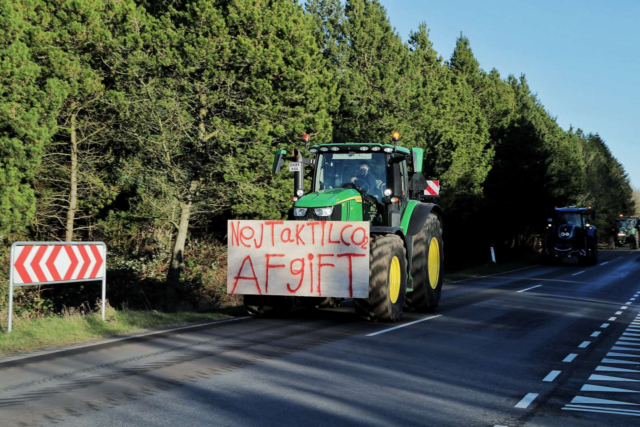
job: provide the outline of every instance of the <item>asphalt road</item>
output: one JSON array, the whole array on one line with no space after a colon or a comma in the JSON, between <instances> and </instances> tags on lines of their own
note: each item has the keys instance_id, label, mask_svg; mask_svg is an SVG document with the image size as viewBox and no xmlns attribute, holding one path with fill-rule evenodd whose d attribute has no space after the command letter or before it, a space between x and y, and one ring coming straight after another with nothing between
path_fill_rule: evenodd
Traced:
<instances>
[{"instance_id":1,"label":"asphalt road","mask_svg":"<svg viewBox=\"0 0 640 427\"><path fill-rule=\"evenodd\" d=\"M262 319L242 318L130 339L114 341L11 360L0 360L0 426L58 425L69 426L331 426L638 426L640 417L640 251L602 251L599 266L581 267L574 262L563 266L537 266L503 274L446 285L437 316L407 314L397 325L360 322L349 307L313 312L299 312L289 319Z\"/></svg>"}]
</instances>

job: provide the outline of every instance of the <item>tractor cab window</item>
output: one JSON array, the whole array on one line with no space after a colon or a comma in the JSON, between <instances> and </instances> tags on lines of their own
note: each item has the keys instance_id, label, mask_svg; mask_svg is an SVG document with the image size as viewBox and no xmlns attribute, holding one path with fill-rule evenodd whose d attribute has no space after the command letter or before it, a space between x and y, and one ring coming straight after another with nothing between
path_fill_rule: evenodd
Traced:
<instances>
[{"instance_id":1,"label":"tractor cab window","mask_svg":"<svg viewBox=\"0 0 640 427\"><path fill-rule=\"evenodd\" d=\"M558 213L557 216L558 221L557 225L573 225L577 227L583 227L582 215L578 213Z\"/></svg>"},{"instance_id":2,"label":"tractor cab window","mask_svg":"<svg viewBox=\"0 0 640 427\"><path fill-rule=\"evenodd\" d=\"M380 203L387 185L386 166L386 157L384 153L323 153L318 155L314 185L315 192L338 188L354 188L375 198Z\"/></svg>"},{"instance_id":3,"label":"tractor cab window","mask_svg":"<svg viewBox=\"0 0 640 427\"><path fill-rule=\"evenodd\" d=\"M628 220L616 220L616 228L620 230L625 229L626 229L628 224Z\"/></svg>"}]
</instances>

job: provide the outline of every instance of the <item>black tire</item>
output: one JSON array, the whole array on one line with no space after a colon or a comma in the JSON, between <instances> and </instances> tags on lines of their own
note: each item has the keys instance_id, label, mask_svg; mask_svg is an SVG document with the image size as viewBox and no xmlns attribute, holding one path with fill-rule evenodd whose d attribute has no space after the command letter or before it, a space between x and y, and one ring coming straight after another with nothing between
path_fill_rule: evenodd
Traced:
<instances>
[{"instance_id":1,"label":"black tire","mask_svg":"<svg viewBox=\"0 0 640 427\"><path fill-rule=\"evenodd\" d=\"M405 306L413 311L426 312L433 312L438 307L443 285L443 271L444 253L442 235L442 227L439 215L432 212L428 217L426 222L422 230L414 239L414 248L412 264L413 290L414 291L407 293ZM432 240L435 238L438 244L437 247L440 262L439 263L435 284L431 284L431 279L429 275L429 252L432 247Z\"/></svg>"},{"instance_id":2,"label":"black tire","mask_svg":"<svg viewBox=\"0 0 640 427\"><path fill-rule=\"evenodd\" d=\"M257 317L275 317L288 315L292 312L295 305L294 297L276 296L252 295L244 295L243 300L245 306L251 315Z\"/></svg>"},{"instance_id":3,"label":"black tire","mask_svg":"<svg viewBox=\"0 0 640 427\"><path fill-rule=\"evenodd\" d=\"M636 250L640 249L640 233L638 232L636 232L632 238L633 238L632 243L632 249Z\"/></svg>"},{"instance_id":4,"label":"black tire","mask_svg":"<svg viewBox=\"0 0 640 427\"><path fill-rule=\"evenodd\" d=\"M365 299L354 299L354 304L358 315L364 319L371 321L382 321L393 322L398 320L402 315L406 294L407 270L406 251L402 239L396 235L371 235L370 259L369 297ZM392 262L396 257L399 263L400 275L399 292L394 303L391 298L390 283L390 277Z\"/></svg>"}]
</instances>

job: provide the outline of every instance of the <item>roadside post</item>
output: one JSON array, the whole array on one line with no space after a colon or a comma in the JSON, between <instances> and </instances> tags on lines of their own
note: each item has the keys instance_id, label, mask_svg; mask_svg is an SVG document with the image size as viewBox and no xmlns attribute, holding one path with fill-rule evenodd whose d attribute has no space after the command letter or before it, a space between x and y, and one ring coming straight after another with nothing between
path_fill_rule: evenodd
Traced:
<instances>
[{"instance_id":1,"label":"roadside post","mask_svg":"<svg viewBox=\"0 0 640 427\"><path fill-rule=\"evenodd\" d=\"M12 332L13 296L14 287L39 285L53 283L71 283L93 281L102 281L102 296L101 301L102 317L105 321L106 303L106 261L107 251L106 244L102 242L14 242L11 247L10 259L9 288L8 333Z\"/></svg>"}]
</instances>

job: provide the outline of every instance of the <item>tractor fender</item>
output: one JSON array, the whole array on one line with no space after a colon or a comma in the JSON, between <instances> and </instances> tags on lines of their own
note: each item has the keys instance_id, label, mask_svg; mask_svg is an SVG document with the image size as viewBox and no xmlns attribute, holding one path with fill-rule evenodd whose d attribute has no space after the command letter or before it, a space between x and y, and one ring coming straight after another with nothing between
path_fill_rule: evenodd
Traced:
<instances>
[{"instance_id":1,"label":"tractor fender","mask_svg":"<svg viewBox=\"0 0 640 427\"><path fill-rule=\"evenodd\" d=\"M425 224L430 213L433 211L441 216L442 216L442 209L438 205L431 203L420 203L415 206L412 212L408 227L405 233L405 236L414 236L421 232Z\"/></svg>"}]
</instances>

